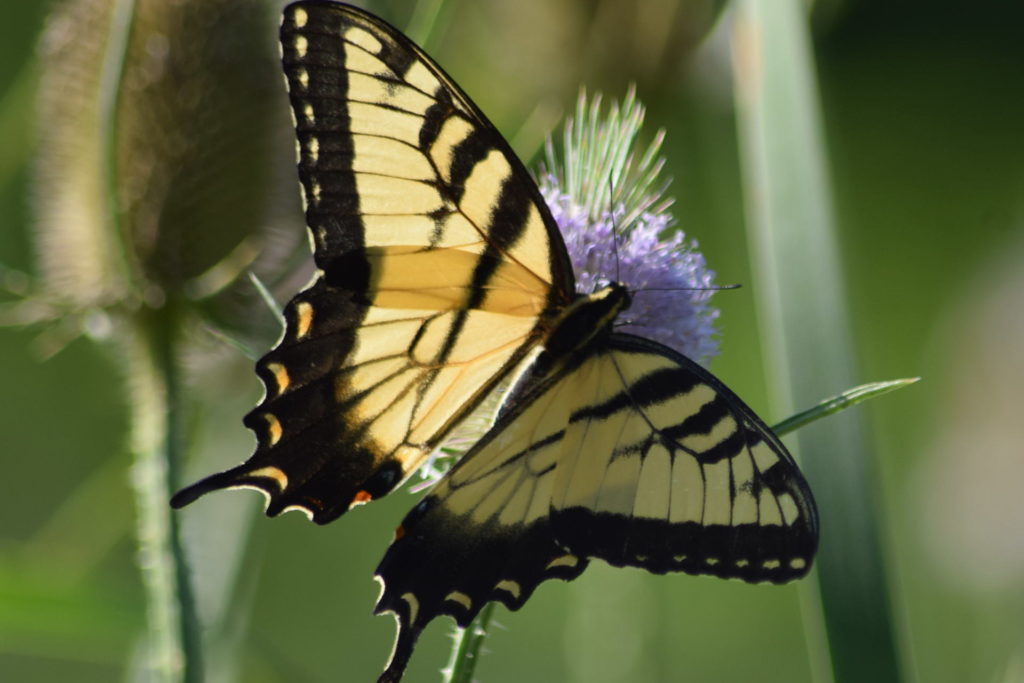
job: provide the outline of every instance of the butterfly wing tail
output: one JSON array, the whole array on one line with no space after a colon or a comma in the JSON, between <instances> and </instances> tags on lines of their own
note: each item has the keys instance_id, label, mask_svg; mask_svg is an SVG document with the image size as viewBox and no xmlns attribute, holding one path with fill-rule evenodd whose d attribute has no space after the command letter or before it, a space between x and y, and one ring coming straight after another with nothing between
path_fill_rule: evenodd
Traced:
<instances>
[{"instance_id":1,"label":"butterfly wing tail","mask_svg":"<svg viewBox=\"0 0 1024 683\"><path fill-rule=\"evenodd\" d=\"M393 650L385 669L377 679L377 683L398 683L402 678L422 628L414 625L410 621L396 614L398 627L398 631Z\"/></svg>"},{"instance_id":2,"label":"butterfly wing tail","mask_svg":"<svg viewBox=\"0 0 1024 683\"><path fill-rule=\"evenodd\" d=\"M246 481L247 468L239 466L228 470L211 475L180 490L173 495L170 501L171 506L176 509L187 506L206 494L223 489L248 485L261 490L266 490L266 484ZM254 479L250 475L249 479Z\"/></svg>"}]
</instances>

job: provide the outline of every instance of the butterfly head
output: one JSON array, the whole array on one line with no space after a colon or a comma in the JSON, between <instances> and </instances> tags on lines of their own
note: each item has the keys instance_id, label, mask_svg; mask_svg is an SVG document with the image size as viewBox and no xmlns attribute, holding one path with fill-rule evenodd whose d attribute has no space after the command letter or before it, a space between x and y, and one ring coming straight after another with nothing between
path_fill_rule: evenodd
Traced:
<instances>
[{"instance_id":1,"label":"butterfly head","mask_svg":"<svg viewBox=\"0 0 1024 683\"><path fill-rule=\"evenodd\" d=\"M627 287L622 283L606 281L598 286L592 294L580 294L575 301L565 309L556 321L545 345L549 350L557 349L560 355L582 347L597 336L610 329L616 317L631 305L631 296Z\"/></svg>"},{"instance_id":2,"label":"butterfly head","mask_svg":"<svg viewBox=\"0 0 1024 683\"><path fill-rule=\"evenodd\" d=\"M623 283L605 278L597 278L594 283L593 290L590 295L585 295L580 298L593 302L604 301L616 314L629 308L632 303L632 296L627 286Z\"/></svg>"}]
</instances>

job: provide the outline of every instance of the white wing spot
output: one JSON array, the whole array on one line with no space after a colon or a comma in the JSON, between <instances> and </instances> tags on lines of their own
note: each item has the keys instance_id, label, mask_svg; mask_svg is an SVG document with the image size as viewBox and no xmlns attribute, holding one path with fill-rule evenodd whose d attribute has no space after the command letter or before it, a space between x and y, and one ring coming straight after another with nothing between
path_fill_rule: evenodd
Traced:
<instances>
[{"instance_id":1,"label":"white wing spot","mask_svg":"<svg viewBox=\"0 0 1024 683\"><path fill-rule=\"evenodd\" d=\"M297 79L303 90L308 90L309 80L309 74L307 70L303 68L299 68L296 73L297 75Z\"/></svg>"},{"instance_id":2,"label":"white wing spot","mask_svg":"<svg viewBox=\"0 0 1024 683\"><path fill-rule=\"evenodd\" d=\"M309 160L314 163L318 161L319 147L319 142L316 137L311 136L307 140L306 144Z\"/></svg>"},{"instance_id":3,"label":"white wing spot","mask_svg":"<svg viewBox=\"0 0 1024 683\"><path fill-rule=\"evenodd\" d=\"M791 568L798 570L804 569L807 565L807 561L803 558L792 558L789 563Z\"/></svg>"},{"instance_id":4,"label":"white wing spot","mask_svg":"<svg viewBox=\"0 0 1024 683\"><path fill-rule=\"evenodd\" d=\"M288 483L288 477L280 468L273 466L267 466L250 472L248 476L270 479L277 484L279 491L286 490Z\"/></svg>"},{"instance_id":5,"label":"white wing spot","mask_svg":"<svg viewBox=\"0 0 1024 683\"><path fill-rule=\"evenodd\" d=\"M749 561L745 559L739 559L735 561L735 565L740 568L741 568L745 567L749 565Z\"/></svg>"},{"instance_id":6,"label":"white wing spot","mask_svg":"<svg viewBox=\"0 0 1024 683\"><path fill-rule=\"evenodd\" d=\"M316 119L313 107L310 103L306 103L303 107L303 115L309 125L315 124Z\"/></svg>"},{"instance_id":7,"label":"white wing spot","mask_svg":"<svg viewBox=\"0 0 1024 683\"><path fill-rule=\"evenodd\" d=\"M445 600L454 602L464 607L467 611L472 609L472 599L467 595L459 591L453 591L445 597Z\"/></svg>"},{"instance_id":8,"label":"white wing spot","mask_svg":"<svg viewBox=\"0 0 1024 683\"><path fill-rule=\"evenodd\" d=\"M305 36L300 35L295 38L294 47L299 58L303 58L306 56L308 48L308 41Z\"/></svg>"},{"instance_id":9,"label":"white wing spot","mask_svg":"<svg viewBox=\"0 0 1024 683\"><path fill-rule=\"evenodd\" d=\"M710 566L714 566L718 564L719 563L719 559L714 557L706 557L705 560L706 564Z\"/></svg>"},{"instance_id":10,"label":"white wing spot","mask_svg":"<svg viewBox=\"0 0 1024 683\"><path fill-rule=\"evenodd\" d=\"M320 200L321 194L321 187L319 183L315 180L311 182L310 193L311 198L314 206L318 204Z\"/></svg>"},{"instance_id":11,"label":"white wing spot","mask_svg":"<svg viewBox=\"0 0 1024 683\"><path fill-rule=\"evenodd\" d=\"M765 560L762 564L763 568L771 570L772 569L776 569L781 566L781 562L777 559L773 559L769 560Z\"/></svg>"},{"instance_id":12,"label":"white wing spot","mask_svg":"<svg viewBox=\"0 0 1024 683\"><path fill-rule=\"evenodd\" d=\"M521 592L521 587L518 582L506 579L499 582L495 587L496 589L505 591L512 595L514 599L519 599Z\"/></svg>"},{"instance_id":13,"label":"white wing spot","mask_svg":"<svg viewBox=\"0 0 1024 683\"><path fill-rule=\"evenodd\" d=\"M678 563L681 563L686 560L687 556L685 555L680 555L676 556L673 556L673 560Z\"/></svg>"},{"instance_id":14,"label":"white wing spot","mask_svg":"<svg viewBox=\"0 0 1024 683\"><path fill-rule=\"evenodd\" d=\"M419 607L419 601L413 593L409 592L402 595L401 599L407 603L409 607L409 623L415 623Z\"/></svg>"},{"instance_id":15,"label":"white wing spot","mask_svg":"<svg viewBox=\"0 0 1024 683\"><path fill-rule=\"evenodd\" d=\"M577 557L569 554L558 557L549 562L545 569L550 569L563 566L570 567L575 567L579 561Z\"/></svg>"},{"instance_id":16,"label":"white wing spot","mask_svg":"<svg viewBox=\"0 0 1024 683\"><path fill-rule=\"evenodd\" d=\"M296 27L301 28L305 26L308 20L308 16L306 11L300 8L296 8L294 12L293 17L294 23Z\"/></svg>"}]
</instances>

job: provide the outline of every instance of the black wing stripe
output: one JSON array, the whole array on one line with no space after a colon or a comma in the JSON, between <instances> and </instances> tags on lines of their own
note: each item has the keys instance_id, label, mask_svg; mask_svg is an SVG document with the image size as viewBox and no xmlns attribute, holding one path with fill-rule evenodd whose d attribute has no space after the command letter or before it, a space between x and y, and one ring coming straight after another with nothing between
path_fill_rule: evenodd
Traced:
<instances>
[{"instance_id":1,"label":"black wing stripe","mask_svg":"<svg viewBox=\"0 0 1024 683\"><path fill-rule=\"evenodd\" d=\"M494 148L488 143L485 133L478 129L471 129L468 134L457 143L451 151L451 162L447 179L452 191L452 200L457 203L461 202L465 191L465 183L478 164L482 162ZM521 222L512 224L521 226Z\"/></svg>"},{"instance_id":2,"label":"black wing stripe","mask_svg":"<svg viewBox=\"0 0 1024 683\"><path fill-rule=\"evenodd\" d=\"M627 389L616 393L611 398L601 403L585 407L573 414L572 421L580 421L586 419L603 418L635 405L645 406L661 402L666 399L688 391L698 384L693 375L674 368L663 368L643 377Z\"/></svg>"}]
</instances>

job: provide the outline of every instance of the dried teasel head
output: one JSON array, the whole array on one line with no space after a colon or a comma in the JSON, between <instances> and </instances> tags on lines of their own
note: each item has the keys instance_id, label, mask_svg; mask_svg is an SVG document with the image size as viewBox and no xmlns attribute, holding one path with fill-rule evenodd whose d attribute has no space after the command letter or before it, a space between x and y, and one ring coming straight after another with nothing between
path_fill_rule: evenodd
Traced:
<instances>
[{"instance_id":1,"label":"dried teasel head","mask_svg":"<svg viewBox=\"0 0 1024 683\"><path fill-rule=\"evenodd\" d=\"M277 62L274 13L267 7L245 0L68 0L55 8L42 39L38 120L39 146L34 195L42 291L73 311L159 308L174 299L225 329L243 329L253 317L245 312L257 298L244 273L282 273L304 239L295 200L293 148ZM256 317L274 324L269 315Z\"/></svg>"}]
</instances>

